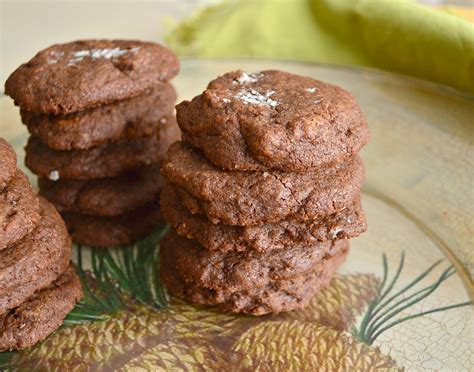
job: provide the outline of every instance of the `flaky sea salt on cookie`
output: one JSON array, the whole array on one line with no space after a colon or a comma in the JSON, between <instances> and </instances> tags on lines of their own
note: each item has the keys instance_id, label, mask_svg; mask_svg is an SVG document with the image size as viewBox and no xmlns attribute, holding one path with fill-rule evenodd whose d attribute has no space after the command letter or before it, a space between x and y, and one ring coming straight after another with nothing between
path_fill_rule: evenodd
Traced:
<instances>
[{"instance_id":1,"label":"flaky sea salt on cookie","mask_svg":"<svg viewBox=\"0 0 474 372\"><path fill-rule=\"evenodd\" d=\"M167 82L175 76L180 68L177 56L167 48L156 43L133 40L82 40L63 44L57 44L41 51L28 62L22 65L13 72L5 83L5 93L14 99L16 105L27 111L39 113L64 114L75 112L111 102L136 96L163 82Z\"/></svg>"},{"instance_id":2,"label":"flaky sea salt on cookie","mask_svg":"<svg viewBox=\"0 0 474 372\"><path fill-rule=\"evenodd\" d=\"M314 79L279 71L270 70L251 74L241 71L230 72L212 81L204 92L190 101L185 101L177 105L177 119L183 134L183 139L203 151L206 157L219 167L230 170L261 170L276 169L288 172L304 172L309 168L317 168L329 163L339 162L354 155L368 142L369 133L366 121L354 97L348 92L337 86Z\"/></svg>"}]
</instances>

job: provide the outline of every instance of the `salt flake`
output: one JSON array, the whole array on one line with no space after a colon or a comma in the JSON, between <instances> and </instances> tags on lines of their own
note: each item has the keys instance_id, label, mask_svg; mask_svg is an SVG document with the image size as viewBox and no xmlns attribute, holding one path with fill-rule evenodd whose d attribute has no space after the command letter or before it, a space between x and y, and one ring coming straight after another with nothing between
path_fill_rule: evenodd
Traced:
<instances>
[{"instance_id":1,"label":"salt flake","mask_svg":"<svg viewBox=\"0 0 474 372\"><path fill-rule=\"evenodd\" d=\"M278 102L270 98L274 93L274 91L269 91L264 95L253 89L249 90L251 91L242 90L235 95L235 99L236 98L242 101L246 104L266 105L272 107L276 107L278 104Z\"/></svg>"},{"instance_id":2,"label":"salt flake","mask_svg":"<svg viewBox=\"0 0 474 372\"><path fill-rule=\"evenodd\" d=\"M259 78L263 76L263 74L259 73L251 73L249 74L245 72L242 72L242 74L238 79L237 77L237 82L241 84L252 83L253 83L257 82Z\"/></svg>"},{"instance_id":3,"label":"salt flake","mask_svg":"<svg viewBox=\"0 0 474 372\"><path fill-rule=\"evenodd\" d=\"M52 181L58 181L60 179L59 172L56 170L54 170L49 173L48 178Z\"/></svg>"},{"instance_id":4,"label":"salt flake","mask_svg":"<svg viewBox=\"0 0 474 372\"><path fill-rule=\"evenodd\" d=\"M90 50L81 50L73 53L73 58L68 61L68 66L72 66L83 60L85 57L89 57L93 59L101 59L99 58L112 59L130 53L134 53L138 52L140 48L138 47L133 48L129 49L121 49L118 47L113 49L107 48L102 48L104 49L97 48Z\"/></svg>"},{"instance_id":5,"label":"salt flake","mask_svg":"<svg viewBox=\"0 0 474 372\"><path fill-rule=\"evenodd\" d=\"M305 90L310 93L314 93L316 92L316 88L314 87L310 87L312 88L306 88Z\"/></svg>"}]
</instances>

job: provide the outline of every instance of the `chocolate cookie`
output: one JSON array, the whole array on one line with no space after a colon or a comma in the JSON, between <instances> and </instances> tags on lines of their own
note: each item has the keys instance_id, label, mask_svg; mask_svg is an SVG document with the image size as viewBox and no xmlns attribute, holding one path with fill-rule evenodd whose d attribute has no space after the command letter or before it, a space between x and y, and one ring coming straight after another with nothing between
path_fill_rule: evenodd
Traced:
<instances>
[{"instance_id":1,"label":"chocolate cookie","mask_svg":"<svg viewBox=\"0 0 474 372\"><path fill-rule=\"evenodd\" d=\"M114 177L119 175L147 165L159 163L168 147L180 136L174 117L159 128L159 133L151 137L131 140L124 140L113 143L109 143L86 150L77 150L65 151L53 150L44 145L37 137L30 137L26 149L25 163L31 171L41 177L46 177L54 181L61 179L87 180Z\"/></svg>"},{"instance_id":2,"label":"chocolate cookie","mask_svg":"<svg viewBox=\"0 0 474 372\"><path fill-rule=\"evenodd\" d=\"M158 200L151 204L137 209L127 214L115 217L101 217L84 215L77 213L66 212L62 214L73 240L77 244L95 247L108 247L132 244L134 242L144 237L152 232L163 223Z\"/></svg>"},{"instance_id":3,"label":"chocolate cookie","mask_svg":"<svg viewBox=\"0 0 474 372\"><path fill-rule=\"evenodd\" d=\"M203 151L206 157L217 166L229 170L263 170L276 169L288 172L305 172L310 168L317 168L329 163L340 162L356 154L360 148L368 142L369 133L366 121L354 97L348 92L339 87L317 80L280 71L269 70L253 74L237 71L228 73L212 81L204 92L190 101L185 101L177 105L177 119L183 133L183 140L187 141Z\"/></svg>"},{"instance_id":4,"label":"chocolate cookie","mask_svg":"<svg viewBox=\"0 0 474 372\"><path fill-rule=\"evenodd\" d=\"M0 252L24 238L27 234L31 233L40 219L40 206L38 198L31 186L26 175L21 170L16 170L16 174L11 180L7 187L2 191L0 191Z\"/></svg>"},{"instance_id":5,"label":"chocolate cookie","mask_svg":"<svg viewBox=\"0 0 474 372\"><path fill-rule=\"evenodd\" d=\"M290 248L296 244L303 245L309 245L333 239L346 239L357 236L366 230L365 216L360 204L360 200L356 200L353 205L334 214L319 219L302 222L296 222L288 220L283 220L279 222L253 226L237 226L225 225L221 223L213 224L203 214L193 214L181 204L178 194L169 183L165 183L161 196L161 206L163 215L166 220L176 231L180 235L195 240L206 249L226 252L231 251L239 251L254 250L258 252Z\"/></svg>"},{"instance_id":6,"label":"chocolate cookie","mask_svg":"<svg viewBox=\"0 0 474 372\"><path fill-rule=\"evenodd\" d=\"M44 178L39 178L39 184L40 194L53 203L60 212L77 212L82 214L108 217L122 215L142 206L147 203L158 199L162 186L162 180L160 174L160 169L158 165L153 165L148 167L113 178L108 178L100 180L85 181L65 180L54 181Z\"/></svg>"},{"instance_id":7,"label":"chocolate cookie","mask_svg":"<svg viewBox=\"0 0 474 372\"><path fill-rule=\"evenodd\" d=\"M105 143L125 139L133 139L151 136L163 122L167 121L173 110L177 94L171 84L161 84L151 91L136 97L101 106L88 110L66 115L39 115L25 110L21 110L22 121L27 125L29 132L38 137L44 144L53 149L58 150L85 149Z\"/></svg>"},{"instance_id":8,"label":"chocolate cookie","mask_svg":"<svg viewBox=\"0 0 474 372\"><path fill-rule=\"evenodd\" d=\"M175 263L172 256L162 260L160 272L162 281L171 293L181 298L204 305L217 305L224 311L239 313L245 313L253 315L262 315L270 313L278 313L292 310L306 306L314 295L327 285L335 272L345 259L348 253L348 243L345 241L345 249L327 259L315 270L290 279L272 281L261 287L253 287L247 290L230 293L225 291L206 288L186 280L181 273L175 269Z\"/></svg>"},{"instance_id":9,"label":"chocolate cookie","mask_svg":"<svg viewBox=\"0 0 474 372\"><path fill-rule=\"evenodd\" d=\"M0 255L0 314L18 306L38 291L50 285L67 267L72 254L71 247L71 242L64 223L60 216L53 206L44 199L40 197L40 219L34 231L19 242L2 251Z\"/></svg>"},{"instance_id":10,"label":"chocolate cookie","mask_svg":"<svg viewBox=\"0 0 474 372\"><path fill-rule=\"evenodd\" d=\"M267 285L270 281L275 281L289 279L317 269L325 259L338 253L346 248L348 242L344 240L322 242L306 246L295 245L286 249L262 253L253 251L239 252L230 252L210 251L205 249L193 240L177 235L175 231L171 230L161 245L160 255L163 260L174 262L174 269L188 282L192 282L199 286L228 293L237 292Z\"/></svg>"},{"instance_id":11,"label":"chocolate cookie","mask_svg":"<svg viewBox=\"0 0 474 372\"><path fill-rule=\"evenodd\" d=\"M0 138L0 192L7 186L11 179L15 176L17 167L17 161L16 154L12 147L2 138Z\"/></svg>"},{"instance_id":12,"label":"chocolate cookie","mask_svg":"<svg viewBox=\"0 0 474 372\"><path fill-rule=\"evenodd\" d=\"M13 72L5 83L5 93L14 99L15 103L28 111L39 113L66 114L83 110L139 95L159 84L171 80L179 71L179 62L177 56L168 49L156 43L133 40L83 40L62 44L57 44L41 51L28 62L22 65Z\"/></svg>"},{"instance_id":13,"label":"chocolate cookie","mask_svg":"<svg viewBox=\"0 0 474 372\"><path fill-rule=\"evenodd\" d=\"M358 196L364 177L363 164L357 155L346 162L305 174L261 171L241 172L221 170L211 164L199 151L195 150L183 142L176 142L170 147L163 160L162 167L162 175L177 187L184 205L194 213L203 212L211 222L245 226L277 222L284 219L290 219L296 221L307 221L331 214L351 205Z\"/></svg>"},{"instance_id":14,"label":"chocolate cookie","mask_svg":"<svg viewBox=\"0 0 474 372\"><path fill-rule=\"evenodd\" d=\"M69 266L63 274L48 287L37 292L22 304L15 308L0 316L0 351L5 351L22 349L30 347L44 339L62 325L63 321L67 314L71 311L82 296L82 290L80 281L72 266Z\"/></svg>"}]
</instances>

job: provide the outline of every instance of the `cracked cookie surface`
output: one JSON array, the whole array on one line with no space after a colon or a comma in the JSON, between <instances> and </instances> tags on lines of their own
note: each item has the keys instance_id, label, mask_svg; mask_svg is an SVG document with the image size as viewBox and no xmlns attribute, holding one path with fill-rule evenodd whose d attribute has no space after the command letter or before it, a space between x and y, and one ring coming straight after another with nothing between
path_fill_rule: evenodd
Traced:
<instances>
[{"instance_id":1,"label":"cracked cookie surface","mask_svg":"<svg viewBox=\"0 0 474 372\"><path fill-rule=\"evenodd\" d=\"M23 123L25 123L30 133L38 137L45 144L52 149L59 150L86 149L109 142L125 139L132 139L148 137L154 134L158 127L167 121L173 110L176 98L176 92L171 84L160 84L154 89L139 96L68 115L57 115L37 114L23 110L20 111Z\"/></svg>"},{"instance_id":2,"label":"cracked cookie surface","mask_svg":"<svg viewBox=\"0 0 474 372\"><path fill-rule=\"evenodd\" d=\"M286 219L301 222L311 220L334 213L352 204L358 197L364 177L363 163L357 155L346 162L305 174L261 171L242 172L219 170L198 151L183 142L175 142L169 149L162 162L162 175L176 187L182 202L192 213L203 213L211 222L245 226L276 222Z\"/></svg>"},{"instance_id":3,"label":"cracked cookie surface","mask_svg":"<svg viewBox=\"0 0 474 372\"><path fill-rule=\"evenodd\" d=\"M7 141L0 137L0 191L5 188L16 173L17 165L17 159L16 154L12 147L8 143Z\"/></svg>"},{"instance_id":4,"label":"cracked cookie surface","mask_svg":"<svg viewBox=\"0 0 474 372\"><path fill-rule=\"evenodd\" d=\"M38 197L32 188L26 175L20 170L16 170L16 174L10 181L6 188L0 192L0 252L10 246L18 242L34 230L40 218L40 203Z\"/></svg>"},{"instance_id":5,"label":"cracked cookie surface","mask_svg":"<svg viewBox=\"0 0 474 372\"><path fill-rule=\"evenodd\" d=\"M179 61L176 55L165 47L155 43L135 40L83 40L62 44L57 44L39 52L29 61L18 68L10 75L5 84L5 93L14 99L15 104L26 110L37 113L64 114L80 111L101 105L136 96L161 83L169 81L179 72Z\"/></svg>"},{"instance_id":6,"label":"cracked cookie surface","mask_svg":"<svg viewBox=\"0 0 474 372\"><path fill-rule=\"evenodd\" d=\"M52 205L40 196L40 218L34 230L20 241L4 250L0 253L0 314L18 306L38 291L50 285L67 267L72 254L72 245L63 220Z\"/></svg>"},{"instance_id":7,"label":"cracked cookie surface","mask_svg":"<svg viewBox=\"0 0 474 372\"><path fill-rule=\"evenodd\" d=\"M366 121L354 97L348 92L337 86L317 80L280 71L269 70L253 74L237 71L227 73L210 82L206 90L191 101L184 101L177 105L177 119L183 133L183 140L187 141L203 151L206 157L217 166L229 170L264 170L275 169L288 172L305 172L311 168L318 168L330 163L340 162L355 155L369 140L369 132Z\"/></svg>"},{"instance_id":8,"label":"cracked cookie surface","mask_svg":"<svg viewBox=\"0 0 474 372\"><path fill-rule=\"evenodd\" d=\"M162 183L159 165L153 165L112 178L108 178L100 180L84 181L64 180L54 181L44 178L38 180L40 194L53 203L60 212L76 212L88 215L105 216L111 217L127 213L157 199L161 193Z\"/></svg>"},{"instance_id":9,"label":"cracked cookie surface","mask_svg":"<svg viewBox=\"0 0 474 372\"><path fill-rule=\"evenodd\" d=\"M340 252L323 260L314 270L288 279L272 280L261 286L254 286L248 289L232 292L218 288L208 288L186 278L183 272L176 269L177 265L175 252L176 246L173 240L166 236L162 242L162 247L166 252L162 257L160 273L162 281L171 293L181 298L197 303L207 305L217 305L224 311L257 315L262 315L270 313L278 313L292 310L306 306L315 294L328 285L334 273L346 258L349 250L347 242L341 241L345 243Z\"/></svg>"},{"instance_id":10,"label":"cracked cookie surface","mask_svg":"<svg viewBox=\"0 0 474 372\"><path fill-rule=\"evenodd\" d=\"M74 268L71 264L51 285L37 292L17 307L0 316L0 351L16 350L30 347L48 336L63 324L63 320L81 298L83 294L79 277L75 272Z\"/></svg>"},{"instance_id":11,"label":"cracked cookie surface","mask_svg":"<svg viewBox=\"0 0 474 372\"><path fill-rule=\"evenodd\" d=\"M294 245L285 249L262 253L254 251L232 252L209 251L200 246L196 241L182 237L172 230L168 234L166 242L162 247L161 253L163 257L173 254L174 268L188 282L193 282L202 287L231 293L250 289L254 287L261 287L272 281L290 279L311 271L316 270L323 261L339 253L347 248L347 240L329 241L307 245Z\"/></svg>"},{"instance_id":12,"label":"cracked cookie surface","mask_svg":"<svg viewBox=\"0 0 474 372\"><path fill-rule=\"evenodd\" d=\"M37 175L56 181L62 178L76 180L88 180L115 177L121 174L141 167L159 163L170 144L179 139L180 134L174 117L169 117L167 123L160 125L156 133L151 137L129 140L123 140L113 143L109 143L86 150L76 150L66 151L50 149L36 137L31 136L26 147L26 154L25 163L30 170Z\"/></svg>"},{"instance_id":13,"label":"cracked cookie surface","mask_svg":"<svg viewBox=\"0 0 474 372\"><path fill-rule=\"evenodd\" d=\"M334 239L346 239L357 236L366 230L365 216L359 200L355 201L351 206L333 214L319 219L302 222L287 220L255 226L237 226L225 225L221 223L213 224L202 214L192 214L181 202L178 194L170 183L165 183L161 196L161 206L164 217L176 231L180 235L195 240L206 249L222 251L241 251L254 250L258 252L267 252L272 250L285 249L297 244L308 245Z\"/></svg>"}]
</instances>

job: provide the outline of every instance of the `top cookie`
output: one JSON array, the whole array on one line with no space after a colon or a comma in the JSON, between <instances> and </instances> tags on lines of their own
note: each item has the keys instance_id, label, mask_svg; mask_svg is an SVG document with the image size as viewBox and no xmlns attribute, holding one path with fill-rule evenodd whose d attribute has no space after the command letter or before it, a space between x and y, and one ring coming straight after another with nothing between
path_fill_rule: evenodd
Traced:
<instances>
[{"instance_id":1,"label":"top cookie","mask_svg":"<svg viewBox=\"0 0 474 372\"><path fill-rule=\"evenodd\" d=\"M185 101L177 105L177 117L184 139L203 151L208 159L221 168L232 170L265 170L274 169L290 172L303 172L309 168L317 168L327 163L338 162L355 154L369 140L369 133L366 121L354 97L348 92L339 87L310 78L273 70L253 74L237 71L228 73L212 81L204 92L190 101Z\"/></svg>"},{"instance_id":2,"label":"top cookie","mask_svg":"<svg viewBox=\"0 0 474 372\"><path fill-rule=\"evenodd\" d=\"M5 83L5 93L13 98L16 104L25 110L40 113L65 114L79 111L96 106L139 95L159 83L168 81L176 75L179 69L179 62L177 56L167 48L155 43L132 40L83 40L64 44L56 44L40 52L28 62L22 65L13 72Z\"/></svg>"},{"instance_id":3,"label":"top cookie","mask_svg":"<svg viewBox=\"0 0 474 372\"><path fill-rule=\"evenodd\" d=\"M15 175L17 171L17 161L16 154L12 147L2 138L0 138L0 191L4 189Z\"/></svg>"}]
</instances>

